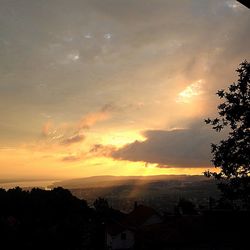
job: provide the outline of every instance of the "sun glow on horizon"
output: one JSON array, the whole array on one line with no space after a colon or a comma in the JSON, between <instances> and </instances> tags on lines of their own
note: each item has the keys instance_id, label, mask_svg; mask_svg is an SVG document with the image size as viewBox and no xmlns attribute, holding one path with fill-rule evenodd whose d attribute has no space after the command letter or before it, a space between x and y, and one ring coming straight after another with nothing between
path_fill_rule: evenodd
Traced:
<instances>
[{"instance_id":1,"label":"sun glow on horizon","mask_svg":"<svg viewBox=\"0 0 250 250\"><path fill-rule=\"evenodd\" d=\"M35 152L28 149L21 148L5 149L0 150L0 164L3 165L11 164L13 168L13 172L8 169L1 172L2 178L11 177L16 177L16 169L21 167L23 176L32 177L42 177L47 178L49 175L59 179L72 178L106 175L129 176L143 176L167 174L192 174L202 174L205 169L203 168L175 168L173 167L159 168L157 164L151 164L143 162L136 162L121 160L116 160L109 157L102 156L85 158L85 155L79 156L79 158L70 158L66 161L61 161L63 154L55 153L48 154L48 152ZM15 158L13 158L13 154L15 154Z\"/></svg>"},{"instance_id":2,"label":"sun glow on horizon","mask_svg":"<svg viewBox=\"0 0 250 250\"><path fill-rule=\"evenodd\" d=\"M227 83L235 81L234 70L243 58L249 58L249 22L248 9L234 0L216 1L170 1L155 0L143 1L96 1L73 1L61 0L59 9L56 1L44 0L42 1L19 1L15 4L10 1L3 1L0 10L1 21L0 54L1 71L0 80L0 101L1 107L0 134L0 178L7 178L11 176L40 176L56 178L73 178L100 175L137 175L180 174L200 174L207 168L198 164L210 164L211 152L209 145L221 137L211 134L210 128L206 129L203 120L207 117L216 117L218 101L215 94L218 89L224 89Z\"/></svg>"}]
</instances>

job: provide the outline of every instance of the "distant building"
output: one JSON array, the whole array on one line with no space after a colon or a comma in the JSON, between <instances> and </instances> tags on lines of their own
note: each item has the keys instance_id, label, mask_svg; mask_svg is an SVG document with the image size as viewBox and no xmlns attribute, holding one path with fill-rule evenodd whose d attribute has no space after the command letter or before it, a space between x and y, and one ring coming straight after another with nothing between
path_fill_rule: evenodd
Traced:
<instances>
[{"instance_id":1,"label":"distant building","mask_svg":"<svg viewBox=\"0 0 250 250\"><path fill-rule=\"evenodd\" d=\"M162 217L152 208L146 206L140 205L135 204L133 211L120 221L116 220L111 221L107 223L106 232L106 243L107 249L113 250L130 249L134 247L135 242L136 234L139 230L145 226L155 225L163 222Z\"/></svg>"}]
</instances>

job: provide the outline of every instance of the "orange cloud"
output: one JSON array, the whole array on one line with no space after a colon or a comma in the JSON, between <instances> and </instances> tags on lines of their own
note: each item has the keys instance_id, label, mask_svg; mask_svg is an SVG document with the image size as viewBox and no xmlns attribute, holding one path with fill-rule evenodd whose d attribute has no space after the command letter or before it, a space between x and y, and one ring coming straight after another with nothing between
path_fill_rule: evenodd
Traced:
<instances>
[{"instance_id":1,"label":"orange cloud","mask_svg":"<svg viewBox=\"0 0 250 250\"><path fill-rule=\"evenodd\" d=\"M61 143L61 144L65 145L69 145L71 144L80 142L84 140L85 138L85 136L80 134L76 134L71 136L70 136L64 139Z\"/></svg>"},{"instance_id":2,"label":"orange cloud","mask_svg":"<svg viewBox=\"0 0 250 250\"><path fill-rule=\"evenodd\" d=\"M42 130L42 135L46 137L49 135L53 127L53 123L50 121L48 121L43 125Z\"/></svg>"},{"instance_id":3,"label":"orange cloud","mask_svg":"<svg viewBox=\"0 0 250 250\"><path fill-rule=\"evenodd\" d=\"M112 105L105 105L105 106L101 108L99 112L93 112L88 114L78 121L73 123L63 123L58 125L54 125L50 120L45 123L42 127L42 134L47 140L47 142L55 144L64 145L69 145L81 142L85 139L85 135L83 135L83 130L85 130L89 129L97 123L106 120L111 117L110 111L112 111L113 107Z\"/></svg>"},{"instance_id":4,"label":"orange cloud","mask_svg":"<svg viewBox=\"0 0 250 250\"><path fill-rule=\"evenodd\" d=\"M113 152L116 150L116 147L115 147L111 145L105 145L99 144L95 144L90 150L89 152L95 156L111 157Z\"/></svg>"},{"instance_id":5,"label":"orange cloud","mask_svg":"<svg viewBox=\"0 0 250 250\"><path fill-rule=\"evenodd\" d=\"M72 162L77 161L81 159L81 157L73 155L68 155L70 156L66 156L62 158L62 161L67 162Z\"/></svg>"},{"instance_id":6,"label":"orange cloud","mask_svg":"<svg viewBox=\"0 0 250 250\"><path fill-rule=\"evenodd\" d=\"M106 111L101 111L99 112L91 113L82 118L79 123L78 126L79 129L88 129L94 125L98 122L106 120L110 117L110 113L109 113Z\"/></svg>"}]
</instances>

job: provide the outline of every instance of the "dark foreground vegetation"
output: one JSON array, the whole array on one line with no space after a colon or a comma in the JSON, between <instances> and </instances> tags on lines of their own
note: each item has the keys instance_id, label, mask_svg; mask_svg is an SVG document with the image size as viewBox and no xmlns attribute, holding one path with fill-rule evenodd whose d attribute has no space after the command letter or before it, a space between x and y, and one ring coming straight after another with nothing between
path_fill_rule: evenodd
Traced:
<instances>
[{"instance_id":1,"label":"dark foreground vegetation","mask_svg":"<svg viewBox=\"0 0 250 250\"><path fill-rule=\"evenodd\" d=\"M115 239L129 230L133 233L133 248L128 249L246 249L248 230L244 227L249 225L250 219L248 210L236 210L229 206L221 206L221 201L214 202L212 207L207 210L198 209L192 202L182 199L177 203L175 209L170 213L160 214L152 208L140 205L127 215L110 207L106 199L100 198L95 201L91 209L84 200L78 199L67 190L59 187L49 191L35 188L30 191L25 191L18 187L8 190L0 189L0 221L1 249L5 250L14 249L56 249L60 250L117 249L115 248L107 248L107 232ZM156 222L144 223L151 217L159 216Z\"/></svg>"},{"instance_id":2,"label":"dark foreground vegetation","mask_svg":"<svg viewBox=\"0 0 250 250\"><path fill-rule=\"evenodd\" d=\"M75 197L68 190L61 188L56 188L51 191L47 191L39 189L32 189L30 192L24 191L18 188L8 190L0 189L0 225L1 245L0 249L7 249L58 249L102 249L98 245L98 240L99 224L98 217L93 209L89 208L86 202Z\"/></svg>"}]
</instances>

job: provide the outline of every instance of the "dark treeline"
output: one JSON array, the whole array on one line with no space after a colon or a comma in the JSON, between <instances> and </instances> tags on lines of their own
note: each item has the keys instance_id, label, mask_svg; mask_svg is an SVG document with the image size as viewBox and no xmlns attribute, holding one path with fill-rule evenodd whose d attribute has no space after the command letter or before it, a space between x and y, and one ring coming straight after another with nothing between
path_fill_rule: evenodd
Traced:
<instances>
[{"instance_id":1,"label":"dark treeline","mask_svg":"<svg viewBox=\"0 0 250 250\"><path fill-rule=\"evenodd\" d=\"M90 208L85 200L81 200L75 197L67 190L59 187L49 191L35 188L30 191L25 191L18 187L8 190L0 189L0 229L1 249L7 250L10 249L61 249L59 250L68 249L72 250L77 249L102 249L104 242L102 228L101 218L95 210Z\"/></svg>"},{"instance_id":2,"label":"dark treeline","mask_svg":"<svg viewBox=\"0 0 250 250\"><path fill-rule=\"evenodd\" d=\"M8 190L0 189L0 249L7 250L17 249L34 250L51 250L97 250L105 249L105 234L111 222L125 222L125 225L129 225L129 214L125 214L109 206L108 201L104 198L97 198L93 204L93 208L89 207L86 201L73 196L69 190L59 187L49 191L35 188L30 191L25 191L18 187ZM184 199L180 199L172 213L161 216L162 222L158 224L143 227L133 228L135 237L134 248L139 250L158 249L200 249L201 245L205 249L249 249L239 246L240 241L243 245L247 244L248 232L245 228L249 226L250 216L249 211L243 210L236 210L229 206L220 207L220 202L216 205L211 206L212 209L207 210L201 213L192 202Z\"/></svg>"}]
</instances>

